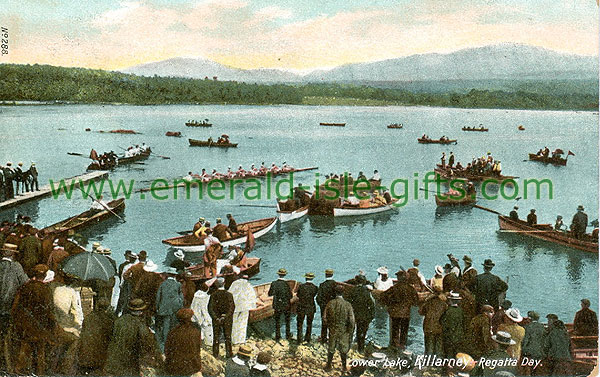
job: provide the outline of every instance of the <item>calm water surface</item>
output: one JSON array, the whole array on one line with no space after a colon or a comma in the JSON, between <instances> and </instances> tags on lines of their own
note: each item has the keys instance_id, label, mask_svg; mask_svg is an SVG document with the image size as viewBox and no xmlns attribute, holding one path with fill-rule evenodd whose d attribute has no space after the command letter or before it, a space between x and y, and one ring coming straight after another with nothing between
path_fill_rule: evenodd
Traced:
<instances>
[{"instance_id":1,"label":"calm water surface","mask_svg":"<svg viewBox=\"0 0 600 377\"><path fill-rule=\"evenodd\" d=\"M553 181L554 199L519 199L522 217L532 208L537 208L539 223L551 223L559 213L569 222L577 206L583 203L591 220L598 218L598 114L589 112L478 110L412 107L192 106L42 106L0 107L1 148L0 161L36 161L42 182L82 174L89 161L84 158L69 156L67 152L89 153L90 149L121 152L120 147L145 142L157 153L172 159L149 158L143 165L119 168L109 176L113 179L135 179L137 188L146 187L151 179L161 177L172 179L203 168L225 171L228 166L287 162L297 167L319 166L319 174L380 170L385 184L396 178L413 179L416 172L420 178L437 163L442 152L453 152L465 165L471 158L488 152L501 161L504 173L525 178L549 178ZM588 297L598 307L598 259L596 255L526 239L514 234L499 233L496 215L476 209L437 210L432 198L425 200L422 191L397 212L352 219L313 217L282 225L258 240L253 254L262 258L261 273L252 280L257 284L273 280L277 269L284 266L289 272L288 279L300 279L305 272L316 272L320 284L325 268L335 268L337 280L346 280L362 269L374 280L377 266L386 265L391 271L410 266L414 258L420 258L422 270L429 279L436 264L447 263L446 254L470 255L479 271L484 258L492 258L496 264L495 273L508 280L510 289L507 296L521 311L535 310L544 316L552 311L570 323L582 297ZM122 262L124 249L147 250L151 259L161 264L170 262L173 252L159 241L191 227L200 215L210 220L232 213L239 222L276 215L273 208L244 207L239 204L273 205L274 201L247 202L241 195L243 187L237 187L235 200L154 200L134 195L127 203L124 222L111 220L85 231L84 236L111 248L118 263ZM18 212L31 215L36 226L43 227L85 210L90 200L56 200L49 198L0 213L0 218L9 218ZM528 153L546 146L575 152L565 169L525 161ZM228 150L188 147L187 138L215 138L226 132L240 147ZM436 138L445 135L459 140L454 146L422 145L415 140L424 133ZM369 335L380 343L388 343L386 317L377 316ZM414 351L422 351L421 319L414 315L410 339ZM479 204L507 214L516 201L480 200ZM187 128L184 121L205 118L215 124L212 128ZM95 130L134 129L143 135L101 134ZM315 180L314 171L296 175L296 182L311 184ZM486 133L460 131L461 126L477 126L481 124L491 129ZM346 128L318 126L319 122L347 122ZM164 137L165 131L182 131L183 138ZM388 123L403 122L405 129L386 129ZM189 260L199 260L199 255L187 254ZM515 128L522 123L527 130L520 132Z\"/></svg>"}]
</instances>

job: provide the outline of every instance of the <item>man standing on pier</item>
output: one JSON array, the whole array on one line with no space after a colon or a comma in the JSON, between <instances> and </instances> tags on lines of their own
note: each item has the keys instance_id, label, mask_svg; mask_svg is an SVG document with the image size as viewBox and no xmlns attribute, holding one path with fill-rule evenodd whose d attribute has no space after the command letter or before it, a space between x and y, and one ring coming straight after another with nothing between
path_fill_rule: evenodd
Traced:
<instances>
[{"instance_id":1,"label":"man standing on pier","mask_svg":"<svg viewBox=\"0 0 600 377\"><path fill-rule=\"evenodd\" d=\"M298 288L297 296L299 300L298 302L296 311L297 315L297 342L300 344L303 340L310 343L312 334L312 325L315 312L316 312L315 297L317 295L318 289L313 283L314 273L311 272L304 275L306 282ZM304 338L302 333L303 327L303 322L306 317L306 332Z\"/></svg>"},{"instance_id":2,"label":"man standing on pier","mask_svg":"<svg viewBox=\"0 0 600 377\"><path fill-rule=\"evenodd\" d=\"M281 339L280 330L280 322L282 314L285 318L286 332L286 338L291 340L290 321L290 301L292 297L292 293L288 284L284 278L287 274L287 270L281 267L278 271L278 279L272 282L269 290L268 295L273 297L273 303L272 305L274 310L275 324L275 340L278 341Z\"/></svg>"},{"instance_id":3,"label":"man standing on pier","mask_svg":"<svg viewBox=\"0 0 600 377\"><path fill-rule=\"evenodd\" d=\"M4 185L5 199L10 199L14 198L14 190L13 183L14 173L12 169L12 164L9 160L3 169L4 181Z\"/></svg>"},{"instance_id":4,"label":"man standing on pier","mask_svg":"<svg viewBox=\"0 0 600 377\"><path fill-rule=\"evenodd\" d=\"M337 284L333 278L334 273L333 269L326 269L325 274L326 280L320 284L317 295L316 300L320 308L321 316L321 343L324 344L327 342L328 336L327 322L324 320L325 310L327 305L331 300L335 298L335 291L334 289Z\"/></svg>"}]
</instances>

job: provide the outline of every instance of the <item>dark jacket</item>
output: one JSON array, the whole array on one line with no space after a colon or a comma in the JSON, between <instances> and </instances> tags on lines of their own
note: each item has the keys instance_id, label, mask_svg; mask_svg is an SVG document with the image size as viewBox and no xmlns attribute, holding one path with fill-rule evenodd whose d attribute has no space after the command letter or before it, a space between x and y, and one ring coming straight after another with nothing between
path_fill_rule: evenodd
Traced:
<instances>
[{"instance_id":1,"label":"dark jacket","mask_svg":"<svg viewBox=\"0 0 600 377\"><path fill-rule=\"evenodd\" d=\"M490 318L485 314L479 314L471 320L470 327L472 330L472 334L469 340L470 344L471 355L476 359L479 358L495 348L496 344L491 337L491 333Z\"/></svg>"},{"instance_id":2,"label":"dark jacket","mask_svg":"<svg viewBox=\"0 0 600 377\"><path fill-rule=\"evenodd\" d=\"M574 320L574 334L581 336L598 336L598 321L597 316L595 312L588 308L583 308L576 313Z\"/></svg>"},{"instance_id":3,"label":"dark jacket","mask_svg":"<svg viewBox=\"0 0 600 377\"><path fill-rule=\"evenodd\" d=\"M575 232L578 233L585 233L588 223L588 215L583 212L577 212L573 217L571 225L571 229Z\"/></svg>"},{"instance_id":4,"label":"dark jacket","mask_svg":"<svg viewBox=\"0 0 600 377\"><path fill-rule=\"evenodd\" d=\"M217 224L213 229L213 235L221 241L225 241L228 237L228 233L227 235L228 228L226 225L222 224Z\"/></svg>"},{"instance_id":5,"label":"dark jacket","mask_svg":"<svg viewBox=\"0 0 600 377\"><path fill-rule=\"evenodd\" d=\"M487 304L492 306L494 308L498 308L498 295L508 289L508 285L501 279L497 276L488 271L477 276L473 285L473 293L475 296L476 301L479 305L483 305Z\"/></svg>"},{"instance_id":6,"label":"dark jacket","mask_svg":"<svg viewBox=\"0 0 600 377\"><path fill-rule=\"evenodd\" d=\"M571 360L570 347L570 339L564 324L560 321L555 321L548 329L545 339L544 346L544 351L549 359L554 360Z\"/></svg>"},{"instance_id":7,"label":"dark jacket","mask_svg":"<svg viewBox=\"0 0 600 377\"><path fill-rule=\"evenodd\" d=\"M183 295L180 283L173 278L168 278L162 282L157 292L156 305L156 314L159 316L169 316L174 314L183 307Z\"/></svg>"},{"instance_id":8,"label":"dark jacket","mask_svg":"<svg viewBox=\"0 0 600 377\"><path fill-rule=\"evenodd\" d=\"M290 307L290 301L292 297L292 293L290 288L288 284L285 280L279 280L279 279L272 282L269 290L268 295L273 297L273 309L277 311L288 311Z\"/></svg>"},{"instance_id":9,"label":"dark jacket","mask_svg":"<svg viewBox=\"0 0 600 377\"><path fill-rule=\"evenodd\" d=\"M387 307L390 317L395 318L410 318L411 307L418 304L418 296L416 291L407 281L396 283L396 284L381 294L381 302Z\"/></svg>"},{"instance_id":10,"label":"dark jacket","mask_svg":"<svg viewBox=\"0 0 600 377\"><path fill-rule=\"evenodd\" d=\"M462 343L464 339L465 334L463 325L464 321L463 311L459 307L449 306L441 317L440 322L442 329L442 336L444 343L448 343L458 345Z\"/></svg>"},{"instance_id":11,"label":"dark jacket","mask_svg":"<svg viewBox=\"0 0 600 377\"><path fill-rule=\"evenodd\" d=\"M2 259L0 262L0 275L2 278L0 281L0 313L5 315L10 314L13 302L17 291L28 279L27 275L24 273L23 269L19 263L8 259Z\"/></svg>"},{"instance_id":12,"label":"dark jacket","mask_svg":"<svg viewBox=\"0 0 600 377\"><path fill-rule=\"evenodd\" d=\"M263 377L271 377L271 375L268 369L260 370L253 366L250 370L250 376Z\"/></svg>"},{"instance_id":13,"label":"dark jacket","mask_svg":"<svg viewBox=\"0 0 600 377\"><path fill-rule=\"evenodd\" d=\"M318 289L312 282L307 282L299 286L297 293L298 301L296 310L297 314L308 314L315 313L316 309L315 300L315 296L317 295Z\"/></svg>"},{"instance_id":14,"label":"dark jacket","mask_svg":"<svg viewBox=\"0 0 600 377\"><path fill-rule=\"evenodd\" d=\"M184 322L171 329L167 337L165 344L165 370L167 375L178 376L191 375L196 373L202 369L201 357L200 356L202 342L201 333L197 326L190 322Z\"/></svg>"},{"instance_id":15,"label":"dark jacket","mask_svg":"<svg viewBox=\"0 0 600 377\"><path fill-rule=\"evenodd\" d=\"M319 285L318 291L316 299L317 304L321 307L321 311L323 312L328 302L336 297L335 290L336 282L332 279L330 280L326 280Z\"/></svg>"},{"instance_id":16,"label":"dark jacket","mask_svg":"<svg viewBox=\"0 0 600 377\"><path fill-rule=\"evenodd\" d=\"M544 343L546 331L544 325L536 321L534 321L525 326L525 335L522 341L521 348L521 354L530 358L538 359L542 359L545 357L544 352Z\"/></svg>"},{"instance_id":17,"label":"dark jacket","mask_svg":"<svg viewBox=\"0 0 600 377\"><path fill-rule=\"evenodd\" d=\"M213 321L222 317L226 319L232 320L235 307L233 296L230 292L222 289L218 289L211 294L209 299L208 308L209 314L213 320Z\"/></svg>"},{"instance_id":18,"label":"dark jacket","mask_svg":"<svg viewBox=\"0 0 600 377\"><path fill-rule=\"evenodd\" d=\"M530 225L536 225L537 223L537 215L531 213L527 215L527 224Z\"/></svg>"},{"instance_id":19,"label":"dark jacket","mask_svg":"<svg viewBox=\"0 0 600 377\"><path fill-rule=\"evenodd\" d=\"M31 270L36 264L43 263L42 247L41 242L36 236L32 235L28 235L22 239L18 247L20 253L20 260L24 270L31 276Z\"/></svg>"},{"instance_id":20,"label":"dark jacket","mask_svg":"<svg viewBox=\"0 0 600 377\"><path fill-rule=\"evenodd\" d=\"M365 285L359 285L350 289L346 299L350 303L352 307L354 312L355 321L371 322L374 317L375 311L375 305L370 292Z\"/></svg>"},{"instance_id":21,"label":"dark jacket","mask_svg":"<svg viewBox=\"0 0 600 377\"><path fill-rule=\"evenodd\" d=\"M106 361L108 354L107 352L112 336L115 317L112 311L103 311L95 310L84 318L79 341L78 358L78 363L81 367L98 369L103 367Z\"/></svg>"},{"instance_id":22,"label":"dark jacket","mask_svg":"<svg viewBox=\"0 0 600 377\"><path fill-rule=\"evenodd\" d=\"M154 272L145 271L138 280L136 286L132 287L131 296L133 298L140 298L144 300L148 306L148 311L154 314L156 311L156 303L157 293L161 285L164 280L161 274Z\"/></svg>"},{"instance_id":23,"label":"dark jacket","mask_svg":"<svg viewBox=\"0 0 600 377\"><path fill-rule=\"evenodd\" d=\"M15 338L26 341L50 341L54 340L54 335L57 325L54 313L54 305L52 295L49 287L41 282L36 280L29 280L18 289L14 300L11 314L14 327Z\"/></svg>"},{"instance_id":24,"label":"dark jacket","mask_svg":"<svg viewBox=\"0 0 600 377\"><path fill-rule=\"evenodd\" d=\"M227 377L243 377L250 376L250 370L247 364L241 365L235 363L232 359L228 359L225 364L225 370L224 375Z\"/></svg>"}]
</instances>

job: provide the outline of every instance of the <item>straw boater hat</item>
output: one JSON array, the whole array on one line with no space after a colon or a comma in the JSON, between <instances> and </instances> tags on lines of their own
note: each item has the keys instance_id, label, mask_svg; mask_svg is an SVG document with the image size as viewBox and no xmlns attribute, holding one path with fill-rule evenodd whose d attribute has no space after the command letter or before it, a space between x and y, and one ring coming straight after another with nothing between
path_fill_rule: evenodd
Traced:
<instances>
[{"instance_id":1,"label":"straw boater hat","mask_svg":"<svg viewBox=\"0 0 600 377\"><path fill-rule=\"evenodd\" d=\"M388 268L384 266L382 266L378 268L377 271L379 274L386 275L389 273Z\"/></svg>"},{"instance_id":2,"label":"straw boater hat","mask_svg":"<svg viewBox=\"0 0 600 377\"><path fill-rule=\"evenodd\" d=\"M435 269L436 274L443 275L443 267L439 265L437 265L436 264Z\"/></svg>"},{"instance_id":3,"label":"straw boater hat","mask_svg":"<svg viewBox=\"0 0 600 377\"><path fill-rule=\"evenodd\" d=\"M334 270L332 269L326 269L325 272L326 276L333 276L334 272Z\"/></svg>"},{"instance_id":4,"label":"straw boater hat","mask_svg":"<svg viewBox=\"0 0 600 377\"><path fill-rule=\"evenodd\" d=\"M315 275L314 273L310 272L308 273L307 273L303 276L307 279L314 279Z\"/></svg>"},{"instance_id":5,"label":"straw boater hat","mask_svg":"<svg viewBox=\"0 0 600 377\"><path fill-rule=\"evenodd\" d=\"M517 323L522 321L524 319L523 318L520 313L520 311L516 308L511 308L505 312L506 316L512 321Z\"/></svg>"},{"instance_id":6,"label":"straw boater hat","mask_svg":"<svg viewBox=\"0 0 600 377\"><path fill-rule=\"evenodd\" d=\"M129 309L132 311L141 311L145 309L146 309L147 306L143 299L133 299L129 301L128 308Z\"/></svg>"},{"instance_id":7,"label":"straw boater hat","mask_svg":"<svg viewBox=\"0 0 600 377\"><path fill-rule=\"evenodd\" d=\"M458 293L451 291L448 294L448 299L453 300L461 300L462 298L459 293Z\"/></svg>"},{"instance_id":8,"label":"straw boater hat","mask_svg":"<svg viewBox=\"0 0 600 377\"><path fill-rule=\"evenodd\" d=\"M251 358L252 356L252 349L247 345L244 344L239 347L237 354L244 357Z\"/></svg>"},{"instance_id":9,"label":"straw boater hat","mask_svg":"<svg viewBox=\"0 0 600 377\"><path fill-rule=\"evenodd\" d=\"M284 268L280 268L277 273L279 276L283 276L287 275L287 270Z\"/></svg>"},{"instance_id":10,"label":"straw boater hat","mask_svg":"<svg viewBox=\"0 0 600 377\"><path fill-rule=\"evenodd\" d=\"M175 251L174 256L180 259L184 258L184 252L180 250L176 250L178 251Z\"/></svg>"},{"instance_id":11,"label":"straw boater hat","mask_svg":"<svg viewBox=\"0 0 600 377\"><path fill-rule=\"evenodd\" d=\"M152 272L156 271L158 267L153 261L149 260L147 260L143 268L145 271Z\"/></svg>"},{"instance_id":12,"label":"straw boater hat","mask_svg":"<svg viewBox=\"0 0 600 377\"><path fill-rule=\"evenodd\" d=\"M43 283L49 283L53 281L55 277L55 272L51 270L48 270L46 273L46 275L43 281Z\"/></svg>"},{"instance_id":13,"label":"straw boater hat","mask_svg":"<svg viewBox=\"0 0 600 377\"><path fill-rule=\"evenodd\" d=\"M513 339L512 341L511 335L507 332L502 331L498 331L496 334L492 335L492 339L496 342L500 344L509 345L515 345L516 343Z\"/></svg>"},{"instance_id":14,"label":"straw boater hat","mask_svg":"<svg viewBox=\"0 0 600 377\"><path fill-rule=\"evenodd\" d=\"M1 254L6 255L16 253L18 252L18 246L14 244L9 243L5 243L2 247L1 250L4 252Z\"/></svg>"}]
</instances>

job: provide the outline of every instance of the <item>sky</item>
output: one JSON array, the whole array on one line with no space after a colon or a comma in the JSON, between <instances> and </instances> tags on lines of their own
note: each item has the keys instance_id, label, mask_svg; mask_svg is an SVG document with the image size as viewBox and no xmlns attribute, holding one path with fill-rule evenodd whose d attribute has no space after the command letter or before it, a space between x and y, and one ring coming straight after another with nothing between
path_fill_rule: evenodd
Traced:
<instances>
[{"instance_id":1,"label":"sky","mask_svg":"<svg viewBox=\"0 0 600 377\"><path fill-rule=\"evenodd\" d=\"M0 15L0 25L9 29L9 54L0 56L0 63L46 64L117 70L135 65L177 57L199 57L240 68L280 68L302 71L351 63L375 61L431 52L445 53L467 48L509 42L533 45L561 52L583 55L598 55L598 5L594 0L268 0L6 0Z\"/></svg>"}]
</instances>

